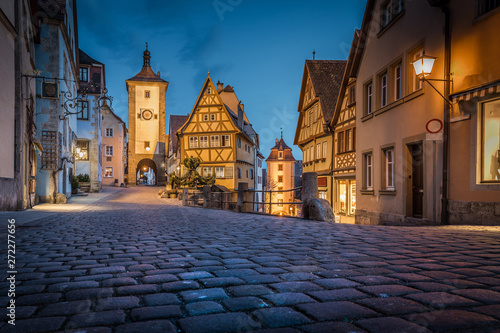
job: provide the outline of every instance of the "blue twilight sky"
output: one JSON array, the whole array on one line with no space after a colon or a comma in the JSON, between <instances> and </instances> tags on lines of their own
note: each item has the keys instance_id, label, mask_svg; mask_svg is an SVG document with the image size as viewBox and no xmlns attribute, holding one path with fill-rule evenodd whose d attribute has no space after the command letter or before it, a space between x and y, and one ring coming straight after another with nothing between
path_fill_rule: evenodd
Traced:
<instances>
[{"instance_id":1,"label":"blue twilight sky","mask_svg":"<svg viewBox=\"0 0 500 333\"><path fill-rule=\"evenodd\" d=\"M151 52L151 64L153 71L161 71L161 77L170 83L166 95L167 121L170 114L185 115L191 112L209 70L214 83L218 81L233 86L238 97L245 105L245 111L254 128L260 136L260 151L267 157L282 127L285 141L292 148L296 159L303 159L300 150L293 143L298 116L297 108L305 60L312 59L312 50L316 51L316 60L346 60L355 29L361 26L366 0L312 0L308 1L298 0L279 1L275 0L147 0L143 1L131 0L110 1L94 0L78 0L78 27L80 48L93 58L105 64L107 87L113 99L113 110L128 123L128 103L125 80L132 77L141 70L143 61L142 56L147 41Z\"/></svg>"}]
</instances>

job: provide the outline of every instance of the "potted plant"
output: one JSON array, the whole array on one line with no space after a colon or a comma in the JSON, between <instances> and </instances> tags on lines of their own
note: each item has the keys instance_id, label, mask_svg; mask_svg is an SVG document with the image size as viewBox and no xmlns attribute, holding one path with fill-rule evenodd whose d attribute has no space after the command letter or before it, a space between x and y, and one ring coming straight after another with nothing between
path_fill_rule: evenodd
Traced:
<instances>
[{"instance_id":1,"label":"potted plant","mask_svg":"<svg viewBox=\"0 0 500 333\"><path fill-rule=\"evenodd\" d=\"M73 176L71 180L71 184L72 194L76 194L78 193L78 189L80 185L78 179L78 177L74 176Z\"/></svg>"}]
</instances>

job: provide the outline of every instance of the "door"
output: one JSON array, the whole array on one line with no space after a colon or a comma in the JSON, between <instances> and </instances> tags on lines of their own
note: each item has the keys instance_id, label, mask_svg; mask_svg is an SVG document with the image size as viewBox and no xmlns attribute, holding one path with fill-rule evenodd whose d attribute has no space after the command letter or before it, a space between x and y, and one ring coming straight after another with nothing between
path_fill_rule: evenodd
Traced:
<instances>
[{"instance_id":1,"label":"door","mask_svg":"<svg viewBox=\"0 0 500 333\"><path fill-rule=\"evenodd\" d=\"M414 217L423 218L423 198L424 194L423 181L423 149L422 142L418 144L412 144L409 148L411 155L412 165L411 172L412 200L412 216Z\"/></svg>"}]
</instances>

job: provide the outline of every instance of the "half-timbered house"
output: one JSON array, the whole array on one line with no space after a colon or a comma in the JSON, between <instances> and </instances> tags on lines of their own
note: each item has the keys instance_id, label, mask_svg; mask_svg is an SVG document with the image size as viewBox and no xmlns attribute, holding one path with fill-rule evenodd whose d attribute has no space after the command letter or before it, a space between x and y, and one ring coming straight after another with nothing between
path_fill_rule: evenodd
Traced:
<instances>
[{"instance_id":1,"label":"half-timbered house","mask_svg":"<svg viewBox=\"0 0 500 333\"><path fill-rule=\"evenodd\" d=\"M205 176L216 174L216 184L224 186L231 190L236 189L239 182L247 182L249 188L255 188L255 150L258 142L257 135L244 112L244 106L237 98L233 88L228 85L223 88L223 84L219 82L216 87L208 74L194 106L186 121L177 132L180 144L180 161L191 156L200 158L201 162L199 173ZM185 168L181 163L181 174L185 173Z\"/></svg>"},{"instance_id":2,"label":"half-timbered house","mask_svg":"<svg viewBox=\"0 0 500 333\"><path fill-rule=\"evenodd\" d=\"M298 108L299 116L295 137L294 144L299 146L303 154L303 172L316 172L318 176L318 197L333 203L333 180L332 176L333 164L333 136L329 126L333 116L346 64L346 61L323 60L306 60L304 70Z\"/></svg>"}]
</instances>

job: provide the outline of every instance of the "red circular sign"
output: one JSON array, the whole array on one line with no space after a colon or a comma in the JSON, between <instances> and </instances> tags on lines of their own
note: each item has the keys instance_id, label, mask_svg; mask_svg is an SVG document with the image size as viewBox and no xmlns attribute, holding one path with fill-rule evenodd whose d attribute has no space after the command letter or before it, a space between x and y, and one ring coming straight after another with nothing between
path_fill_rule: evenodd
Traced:
<instances>
[{"instance_id":1,"label":"red circular sign","mask_svg":"<svg viewBox=\"0 0 500 333\"><path fill-rule=\"evenodd\" d=\"M435 118L430 120L426 123L426 128L427 132L432 133L436 133L440 132L443 128L443 122L439 119Z\"/></svg>"}]
</instances>

